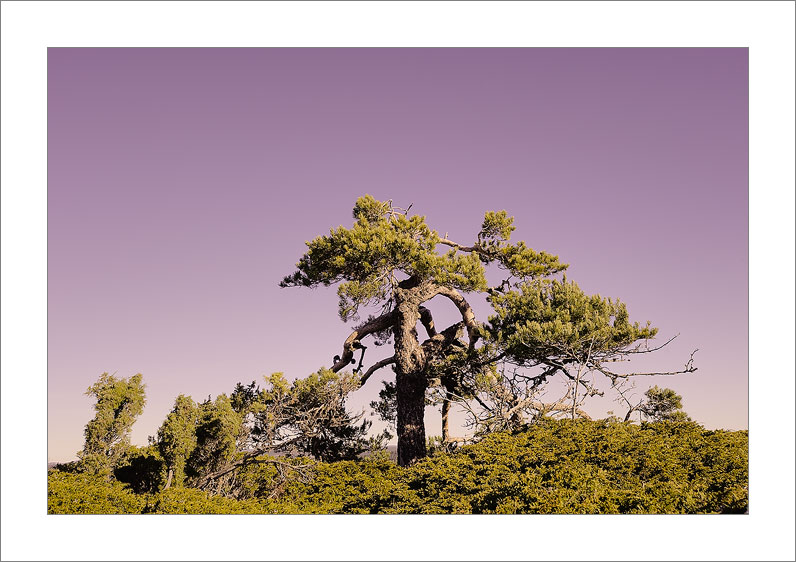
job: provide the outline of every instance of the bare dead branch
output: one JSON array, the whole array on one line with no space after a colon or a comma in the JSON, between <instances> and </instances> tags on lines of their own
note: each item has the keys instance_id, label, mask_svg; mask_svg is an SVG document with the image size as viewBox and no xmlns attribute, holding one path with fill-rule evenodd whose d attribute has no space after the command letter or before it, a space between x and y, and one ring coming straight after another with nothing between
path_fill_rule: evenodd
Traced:
<instances>
[{"instance_id":1,"label":"bare dead branch","mask_svg":"<svg viewBox=\"0 0 796 562\"><path fill-rule=\"evenodd\" d=\"M552 403L546 403L539 401L533 401L531 404L532 407L539 411L542 416L551 413L571 413L573 409L572 405L569 402L559 401ZM581 409L576 407L574 410L577 416L588 420L592 419L586 412Z\"/></svg>"},{"instance_id":2,"label":"bare dead branch","mask_svg":"<svg viewBox=\"0 0 796 562\"><path fill-rule=\"evenodd\" d=\"M447 238L447 232L445 237L440 239L439 243L453 248L463 252L473 252L484 253L484 249L477 245L469 246L464 246L457 243L448 239Z\"/></svg>"},{"instance_id":3,"label":"bare dead branch","mask_svg":"<svg viewBox=\"0 0 796 562\"><path fill-rule=\"evenodd\" d=\"M688 361L682 370L665 372L645 372L623 373L617 373L603 367L601 363L593 362L593 368L607 376L613 380L618 379L627 379L631 377L644 376L670 376L695 372L697 368L693 366L694 354L699 350L697 349L691 353Z\"/></svg>"},{"instance_id":4,"label":"bare dead branch","mask_svg":"<svg viewBox=\"0 0 796 562\"><path fill-rule=\"evenodd\" d=\"M677 338L680 334L678 333L662 344L658 346L650 348L648 344L649 340L645 340L634 347L624 350L623 353L628 354L638 354L651 353L659 350L663 348L669 344Z\"/></svg>"}]
</instances>

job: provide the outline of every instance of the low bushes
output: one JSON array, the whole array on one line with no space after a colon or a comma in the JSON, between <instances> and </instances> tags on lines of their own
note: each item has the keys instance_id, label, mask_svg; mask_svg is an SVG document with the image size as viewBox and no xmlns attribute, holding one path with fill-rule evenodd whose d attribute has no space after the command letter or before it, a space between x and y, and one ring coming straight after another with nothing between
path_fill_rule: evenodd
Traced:
<instances>
[{"instance_id":1,"label":"low bushes","mask_svg":"<svg viewBox=\"0 0 796 562\"><path fill-rule=\"evenodd\" d=\"M112 480L106 480L101 477L78 473L70 473L53 469L48 471L48 513L75 514L111 514L140 513L146 504L146 497L132 493L123 483Z\"/></svg>"},{"instance_id":2,"label":"low bushes","mask_svg":"<svg viewBox=\"0 0 796 562\"><path fill-rule=\"evenodd\" d=\"M239 499L222 498L191 489L175 488L152 494L135 494L118 482L89 481L87 475L50 472L49 513L744 513L748 505L748 432L709 431L692 422L661 422L638 425L605 421L544 420L518 433L497 433L453 453L438 453L403 469L381 454L360 460L316 464L307 481L293 480L277 485L276 472L268 464L248 467L239 473Z\"/></svg>"}]
</instances>

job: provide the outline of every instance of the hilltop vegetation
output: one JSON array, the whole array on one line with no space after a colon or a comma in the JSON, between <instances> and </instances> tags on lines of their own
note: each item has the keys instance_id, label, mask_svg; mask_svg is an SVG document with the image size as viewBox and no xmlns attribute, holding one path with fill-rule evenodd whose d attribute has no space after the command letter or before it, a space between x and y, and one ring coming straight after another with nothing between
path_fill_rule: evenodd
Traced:
<instances>
[{"instance_id":1,"label":"hilltop vegetation","mask_svg":"<svg viewBox=\"0 0 796 562\"><path fill-rule=\"evenodd\" d=\"M682 368L663 372L636 372L615 367L669 344L650 345L658 329L631 320L626 305L617 299L587 294L562 274L568 266L552 255L511 240L514 219L504 211L487 211L471 245L457 243L431 229L424 217L366 195L355 202L352 228L339 227L310 241L294 272L283 279L282 287L338 286L340 319L358 321L329 366L294 381L277 372L265 377L263 387L238 383L233 392L200 402L181 394L146 448L130 445L130 429L147 402L141 374L123 380L105 372L86 392L97 400L78 461L49 472L49 511L53 513L744 513L747 505L747 432L706 431L682 411L681 397L672 389L653 386L640 400L633 395L634 377L695 373L693 353ZM361 388L376 371L390 366L394 374L370 406L389 428L379 434L370 434L371 421L346 409L347 397ZM613 393L625 416L593 422L583 407L589 398ZM431 302L437 295L455 307L461 319L443 329L435 323ZM469 446L450 434L449 419L454 404L465 412ZM441 408L440 436L427 437L424 419L427 407ZM393 349L394 355L365 365L366 341ZM494 313L479 321L467 299L471 293L483 296ZM566 394L546 403L544 388L554 378ZM397 435L397 463L390 460L383 446ZM502 279L487 280L487 274L499 273ZM638 413L640 426L630 420Z\"/></svg>"},{"instance_id":2,"label":"hilltop vegetation","mask_svg":"<svg viewBox=\"0 0 796 562\"><path fill-rule=\"evenodd\" d=\"M452 453L438 452L405 468L393 463L385 453L376 453L363 459L315 463L298 478L281 478L282 464L253 463L240 470L234 498L189 488L174 488L135 493L135 485L88 474L51 470L49 474L48 512L53 513L565 513L744 513L748 508L748 432L709 431L692 422L659 422L636 425L618 421L558 420L544 419L515 433L500 432ZM310 459L282 459L285 465L307 465Z\"/></svg>"}]
</instances>

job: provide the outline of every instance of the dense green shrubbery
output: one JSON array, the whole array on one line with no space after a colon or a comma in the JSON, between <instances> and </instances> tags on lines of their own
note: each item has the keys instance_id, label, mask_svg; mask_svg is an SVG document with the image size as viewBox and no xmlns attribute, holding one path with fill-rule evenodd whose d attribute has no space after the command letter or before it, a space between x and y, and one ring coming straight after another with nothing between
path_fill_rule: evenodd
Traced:
<instances>
[{"instance_id":1,"label":"dense green shrubbery","mask_svg":"<svg viewBox=\"0 0 796 562\"><path fill-rule=\"evenodd\" d=\"M212 497L195 489L174 488L156 494L136 495L117 482L106 482L83 475L50 471L49 508L50 513L500 513L744 513L748 504L748 432L709 431L691 422L646 423L639 426L627 423L600 421L545 420L515 434L499 433L451 454L439 453L403 469L381 454L358 461L318 463L308 481L295 480L276 487L276 470L269 463L246 467L237 475L243 499Z\"/></svg>"},{"instance_id":2,"label":"dense green shrubbery","mask_svg":"<svg viewBox=\"0 0 796 562\"><path fill-rule=\"evenodd\" d=\"M148 502L143 511L144 513L165 514L243 514L264 513L264 507L256 500L238 500L216 496L210 496L201 490L186 488L171 488L158 494L148 497Z\"/></svg>"},{"instance_id":3,"label":"dense green shrubbery","mask_svg":"<svg viewBox=\"0 0 796 562\"><path fill-rule=\"evenodd\" d=\"M746 432L710 432L693 423L661 423L638 426L622 423L580 421L546 421L515 435L494 434L475 446L466 447L458 454L432 457L415 465L407 475L408 487L416 492L407 498L401 511L419 513L672 513L743 512L747 506L748 457Z\"/></svg>"},{"instance_id":4,"label":"dense green shrubbery","mask_svg":"<svg viewBox=\"0 0 796 562\"><path fill-rule=\"evenodd\" d=\"M111 514L140 513L146 504L146 497L132 492L122 483L114 480L106 480L102 477L83 473L64 472L54 469L48 471L48 513L73 514Z\"/></svg>"},{"instance_id":5,"label":"dense green shrubbery","mask_svg":"<svg viewBox=\"0 0 796 562\"><path fill-rule=\"evenodd\" d=\"M116 480L125 484L134 492L138 494L156 492L164 486L165 480L165 469L164 462L156 447L151 445L146 447L131 447L113 470L113 474Z\"/></svg>"},{"instance_id":6,"label":"dense green shrubbery","mask_svg":"<svg viewBox=\"0 0 796 562\"><path fill-rule=\"evenodd\" d=\"M409 491L405 481L405 475L414 468L403 469L390 460L387 455L381 453L359 461L344 461L318 464L313 477L308 483L292 482L287 486L284 493L276 500L268 502L269 509L275 512L296 513L400 513L402 503Z\"/></svg>"}]
</instances>

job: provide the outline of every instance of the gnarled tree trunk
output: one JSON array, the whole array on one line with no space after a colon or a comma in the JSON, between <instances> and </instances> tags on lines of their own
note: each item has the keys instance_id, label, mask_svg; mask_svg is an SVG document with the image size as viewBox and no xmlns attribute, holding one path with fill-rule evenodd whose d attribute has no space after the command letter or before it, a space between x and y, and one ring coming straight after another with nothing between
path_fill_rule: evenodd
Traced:
<instances>
[{"instance_id":1,"label":"gnarled tree trunk","mask_svg":"<svg viewBox=\"0 0 796 562\"><path fill-rule=\"evenodd\" d=\"M468 303L456 290L440 286L431 281L410 277L397 284L392 291L394 306L390 311L368 321L354 330L344 342L343 353L336 357L331 370L338 372L352 363L354 352L359 341L366 336L389 329L393 332L395 354L372 365L361 377L361 385L377 370L392 363L396 374L396 384L398 451L398 465L407 466L416 459L425 457L427 452L424 418L426 399L426 391L429 385L429 358L438 355L449 346L455 345L466 328L471 348L477 338L477 323ZM421 305L438 294L442 294L452 301L462 314L462 320L440 332L436 330L430 311ZM416 327L420 321L428 334L428 339L420 344Z\"/></svg>"},{"instance_id":2,"label":"gnarled tree trunk","mask_svg":"<svg viewBox=\"0 0 796 562\"><path fill-rule=\"evenodd\" d=\"M400 284L393 293L395 299L397 318L393 328L395 348L395 361L397 405L398 465L407 466L414 460L426 456L426 445L424 417L427 382L425 371L427 363L425 353L419 342L416 327L421 315L420 304L425 300L424 287L418 284L411 278Z\"/></svg>"}]
</instances>

